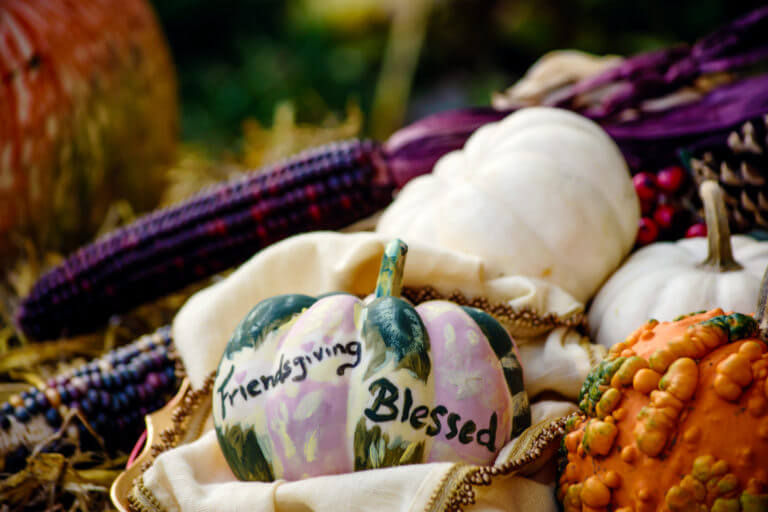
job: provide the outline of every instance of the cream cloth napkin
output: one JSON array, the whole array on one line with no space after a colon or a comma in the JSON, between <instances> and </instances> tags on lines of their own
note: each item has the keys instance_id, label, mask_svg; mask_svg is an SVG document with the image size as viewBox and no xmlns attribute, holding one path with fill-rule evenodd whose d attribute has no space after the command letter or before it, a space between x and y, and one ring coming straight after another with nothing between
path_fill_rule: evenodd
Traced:
<instances>
[{"instance_id":1,"label":"cream cloth napkin","mask_svg":"<svg viewBox=\"0 0 768 512\"><path fill-rule=\"evenodd\" d=\"M440 495L459 466L450 463L413 465L285 482L262 483L237 481L223 458L209 419L199 439L161 454L143 476L143 486L154 497L156 508L172 511L305 511L316 510L417 511L438 510L447 497ZM178 313L173 324L174 340L193 388L199 388L215 368L235 327L254 305L264 299L281 293L319 294L337 290L365 296L374 290L382 252L388 238L375 233L344 234L333 232L317 232L289 238L258 253L225 279L193 296ZM583 305L558 288L543 281L520 276L495 277L486 275L484 262L477 257L446 250L410 244L404 274L404 286L415 287L431 286L444 294L459 290L467 297L485 296L491 303L504 303L516 310L530 310L539 315L554 314L555 318L571 319L583 313ZM532 338L516 337L530 397L549 390L574 401L584 378L603 350L570 328L560 327ZM476 487L476 504L465 510L555 512L551 466L536 479L513 476L495 478L489 486ZM532 404L534 422L559 417L576 409L569 401L546 401ZM516 451L515 440L501 450L497 464Z\"/></svg>"},{"instance_id":2,"label":"cream cloth napkin","mask_svg":"<svg viewBox=\"0 0 768 512\"><path fill-rule=\"evenodd\" d=\"M238 481L231 472L219 448L215 433L209 423L208 429L198 440L171 450L161 455L143 476L143 484L154 496L156 508L168 511L211 512L233 512L386 511L431 512L440 510L445 500L441 493L457 468L454 463L439 463L412 465L312 478L293 482L279 481L268 483ZM531 478L511 475L494 479L489 486L476 487L476 502L464 508L468 512L491 511L526 512L555 512L557 508L554 496L552 464ZM533 423L565 415L577 409L571 402L538 402L532 406ZM500 453L497 463L502 462L516 448L513 440Z\"/></svg>"}]
</instances>

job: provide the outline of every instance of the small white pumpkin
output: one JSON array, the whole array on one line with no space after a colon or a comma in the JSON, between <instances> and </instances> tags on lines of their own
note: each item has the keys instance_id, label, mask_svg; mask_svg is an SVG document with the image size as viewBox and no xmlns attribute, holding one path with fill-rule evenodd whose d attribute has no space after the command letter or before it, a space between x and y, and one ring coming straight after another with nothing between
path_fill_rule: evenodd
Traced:
<instances>
[{"instance_id":1,"label":"small white pumpkin","mask_svg":"<svg viewBox=\"0 0 768 512\"><path fill-rule=\"evenodd\" d=\"M384 212L377 226L377 232L411 242L432 245L482 257L489 265L489 276L518 275L542 278L562 288L585 303L621 262L633 246L639 220L639 205L625 161L611 138L594 122L565 110L542 107L532 107L517 111L499 122L483 126L472 135L463 149L448 154L439 160L432 173L412 180Z\"/></svg>"},{"instance_id":2,"label":"small white pumpkin","mask_svg":"<svg viewBox=\"0 0 768 512\"><path fill-rule=\"evenodd\" d=\"M693 238L672 242L658 242L639 250L609 279L596 296L589 311L589 323L593 340L607 347L621 341L648 320L670 321L681 315L719 307L727 311L752 311L757 300L762 276L768 264L768 242L759 242L747 236L731 236L721 189L715 181L705 181L699 191L704 207L708 233L707 238Z\"/></svg>"}]
</instances>

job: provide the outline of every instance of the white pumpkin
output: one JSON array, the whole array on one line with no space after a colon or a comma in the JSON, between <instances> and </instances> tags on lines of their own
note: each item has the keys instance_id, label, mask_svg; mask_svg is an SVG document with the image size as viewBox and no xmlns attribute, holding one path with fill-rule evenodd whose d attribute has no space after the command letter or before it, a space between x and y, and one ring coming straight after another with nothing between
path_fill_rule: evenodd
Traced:
<instances>
[{"instance_id":1,"label":"white pumpkin","mask_svg":"<svg viewBox=\"0 0 768 512\"><path fill-rule=\"evenodd\" d=\"M492 276L519 275L542 278L562 288L584 303L618 266L633 246L640 216L639 205L626 163L617 147L607 134L594 122L568 111L544 107L532 107L517 111L499 122L483 126L472 135L463 149L448 154L439 160L432 173L412 180L384 212L377 226L377 232L411 242L437 246L483 257Z\"/></svg>"},{"instance_id":2,"label":"white pumpkin","mask_svg":"<svg viewBox=\"0 0 768 512\"><path fill-rule=\"evenodd\" d=\"M759 242L747 236L730 236L726 212L721 190L713 180L701 184L700 195L704 204L708 233L707 238L693 238L672 242L658 242L639 250L609 279L596 296L589 311L589 323L593 340L607 347L621 341L649 319L670 321L681 315L719 307L727 311L753 311L757 300L762 276L768 264L768 242Z\"/></svg>"}]
</instances>

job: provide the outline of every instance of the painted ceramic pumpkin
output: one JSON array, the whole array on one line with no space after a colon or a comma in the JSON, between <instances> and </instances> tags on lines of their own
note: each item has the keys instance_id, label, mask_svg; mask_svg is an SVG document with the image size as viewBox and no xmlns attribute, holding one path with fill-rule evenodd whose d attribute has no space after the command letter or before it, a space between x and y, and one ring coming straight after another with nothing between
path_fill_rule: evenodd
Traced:
<instances>
[{"instance_id":1,"label":"painted ceramic pumpkin","mask_svg":"<svg viewBox=\"0 0 768 512\"><path fill-rule=\"evenodd\" d=\"M241 480L293 479L405 464L440 461L461 461L476 464L491 464L502 447L530 424L530 411L513 342L503 327L487 313L444 301L427 302L415 307L399 297L406 247L398 239L386 246L375 296L368 302L342 292L316 298L303 295L281 295L262 301L241 322L227 346L219 366L214 388L213 415L220 446L234 474Z\"/></svg>"},{"instance_id":2,"label":"painted ceramic pumpkin","mask_svg":"<svg viewBox=\"0 0 768 512\"><path fill-rule=\"evenodd\" d=\"M617 267L633 247L640 217L639 203L625 162L615 143L596 123L568 111L543 107L532 107L517 111L498 122L485 125L473 134L462 149L443 156L430 174L413 179L401 191L379 220L377 231L390 237L397 237L480 256L485 260L489 276L520 275L542 278L560 287L582 302L586 302Z\"/></svg>"},{"instance_id":3,"label":"painted ceramic pumpkin","mask_svg":"<svg viewBox=\"0 0 768 512\"><path fill-rule=\"evenodd\" d=\"M589 323L593 340L607 347L622 340L644 321L651 318L661 321L670 320L692 311L710 310L716 307L736 311L751 311L757 299L762 275L768 263L768 242L759 242L747 236L731 236L721 189L714 181L706 181L699 187L708 229L707 238L684 239L677 242L661 242L650 245L634 253L598 292L589 311Z\"/></svg>"},{"instance_id":4,"label":"painted ceramic pumpkin","mask_svg":"<svg viewBox=\"0 0 768 512\"><path fill-rule=\"evenodd\" d=\"M0 253L9 245L9 231L21 228L24 234L47 241L46 247L64 249L91 237L102 222L111 201L127 198L137 208L147 209L156 206L163 176L155 166L168 164L174 156L178 116L175 78L168 48L148 0L79 0L67 3L57 0L3 0L0 4L0 134Z\"/></svg>"},{"instance_id":5,"label":"painted ceramic pumpkin","mask_svg":"<svg viewBox=\"0 0 768 512\"><path fill-rule=\"evenodd\" d=\"M584 416L575 420L564 440L559 493L566 512L608 510L627 512L665 511L768 512L768 349L764 340L766 329L750 316L715 309L669 322L650 321L611 349L608 357L588 377L581 391L580 404Z\"/></svg>"}]
</instances>

